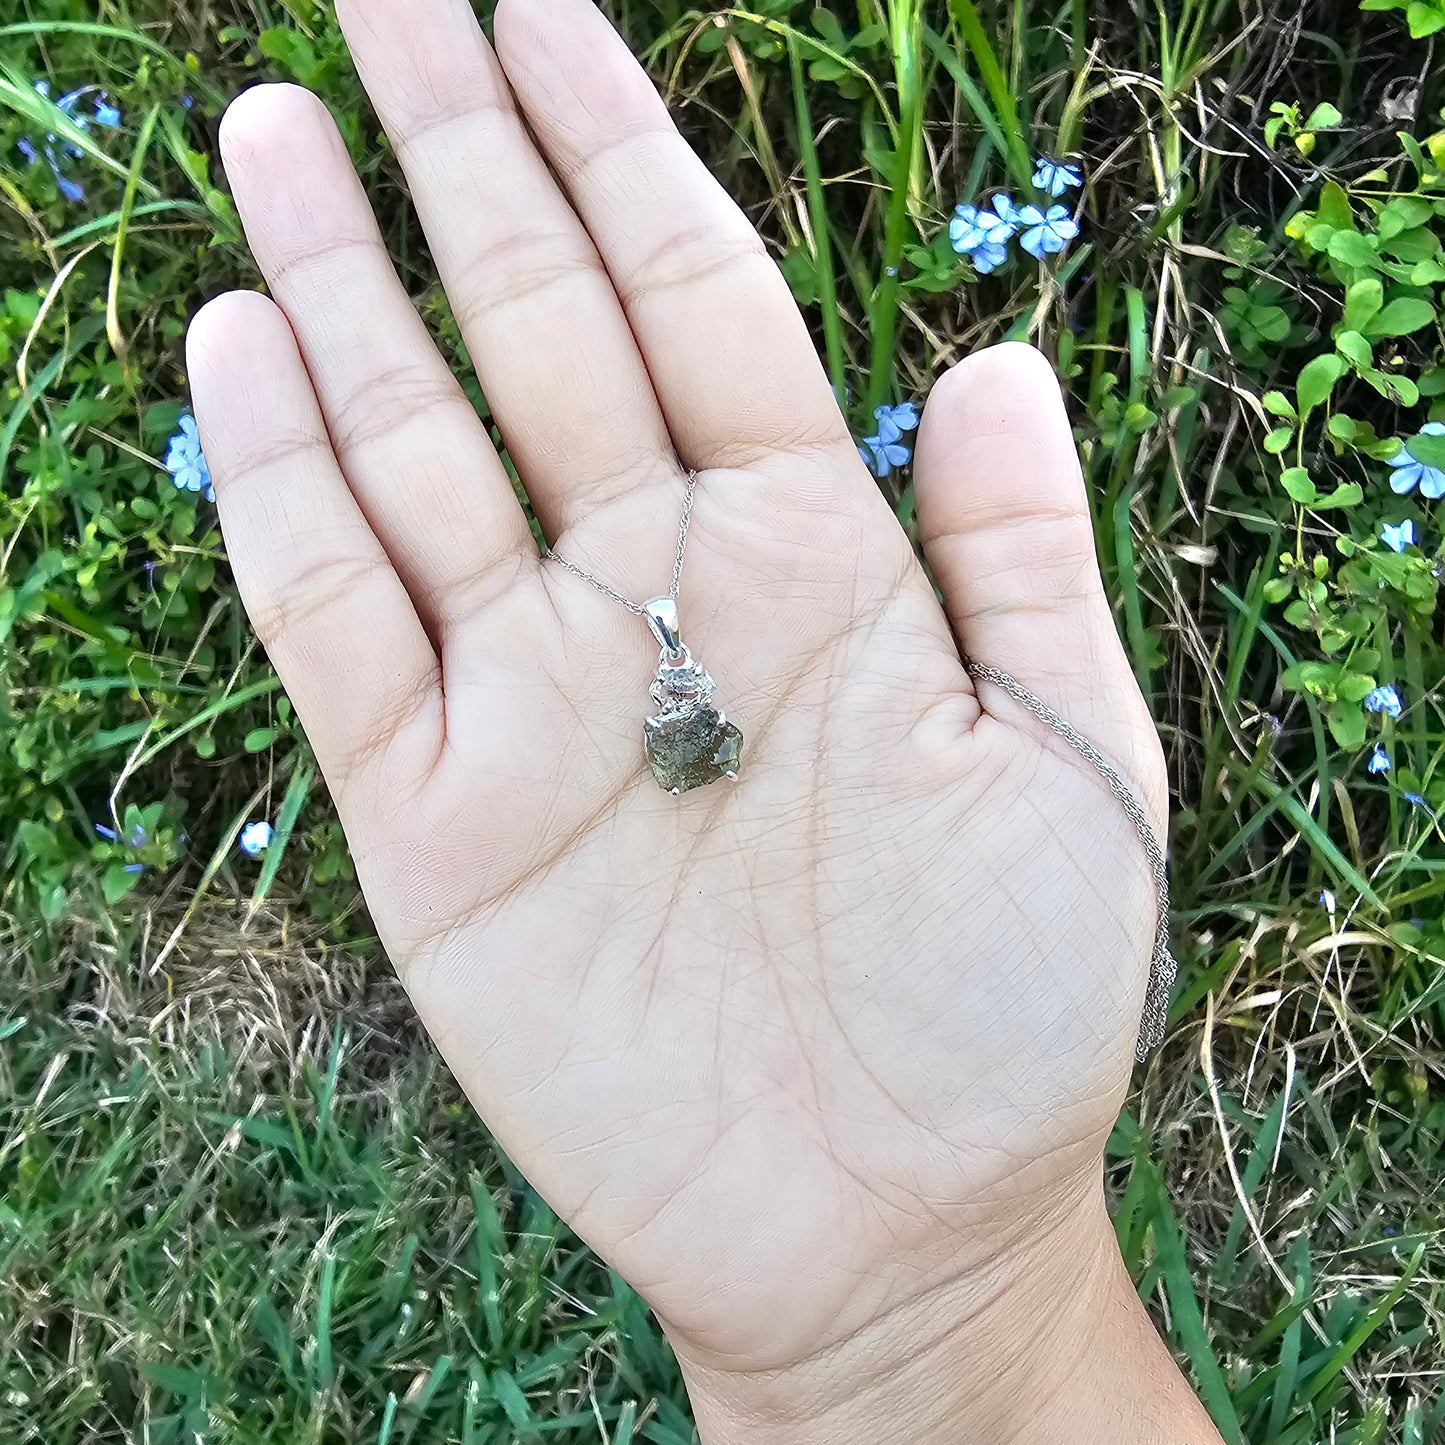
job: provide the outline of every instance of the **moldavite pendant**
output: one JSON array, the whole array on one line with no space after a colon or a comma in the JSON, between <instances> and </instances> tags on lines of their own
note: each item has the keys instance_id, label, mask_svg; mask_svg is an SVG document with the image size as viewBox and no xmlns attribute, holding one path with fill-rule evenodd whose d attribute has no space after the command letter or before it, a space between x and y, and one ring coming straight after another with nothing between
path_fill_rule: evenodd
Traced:
<instances>
[{"instance_id":1,"label":"moldavite pendant","mask_svg":"<svg viewBox=\"0 0 1445 1445\"><path fill-rule=\"evenodd\" d=\"M680 639L676 601L660 597L645 604L643 614L661 649L658 670L650 692L658 711L644 722L646 755L653 774L660 786L676 796L693 788L708 785L722 778L737 778L743 739L741 731L713 706L715 682Z\"/></svg>"}]
</instances>

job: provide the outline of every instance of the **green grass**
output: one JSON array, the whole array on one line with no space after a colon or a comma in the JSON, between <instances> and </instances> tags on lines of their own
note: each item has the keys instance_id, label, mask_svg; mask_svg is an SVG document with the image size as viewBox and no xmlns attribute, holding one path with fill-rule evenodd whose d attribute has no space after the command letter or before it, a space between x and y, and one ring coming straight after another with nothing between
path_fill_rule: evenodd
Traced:
<instances>
[{"instance_id":1,"label":"green grass","mask_svg":"<svg viewBox=\"0 0 1445 1445\"><path fill-rule=\"evenodd\" d=\"M1118 625L1169 752L1177 798L1171 846L1180 977L1170 1043L1118 1124L1108 1164L1124 1258L1228 1441L1416 1445L1444 1436L1445 841L1429 810L1445 810L1436 509L1388 491L1388 451L1443 406L1439 287L1425 254L1445 233L1436 121L1445 89L1400 16L1338 8L1300 29L1234 0L1128 5L777 0L738 11L617 0L608 7L666 90L686 130L775 247L860 436L877 401L919 397L948 363L983 343L1026 335L1051 350L1069 387ZM210 507L175 492L156 464L185 400L183 325L205 295L255 279L215 156L215 122L227 96L258 77L295 77L326 97L381 208L403 274L426 320L459 362L464 351L331 17L308 0L234 0L200 11L157 0L27 0L0 26L0 849L4 858L0 1098L0 1441L686 1441L686 1403L666 1346L638 1300L572 1240L493 1146L429 1050L369 933L341 836L295 718L244 624ZM1028 185L1033 154L1077 151L1086 169L1082 236L1057 262L976 278L940 237L954 203ZM122 103L122 129L72 134L31 87L101 83ZM69 205L15 144L53 129L79 144L87 201ZM1429 323L1384 335L1365 302L1372 287L1429 309ZM1297 384L1307 362L1350 354L1327 397L1310 409ZM1414 516L1425 545L1403 559L1378 547L1379 522ZM1364 682L1395 682L1408 706L1397 723L1361 711ZM264 816L279 832L262 866L237 856L239 828ZM905 526L913 509L906 470L883 484ZM1378 738L1396 763L1384 777L1364 766ZM1343 117L1309 134L1309 113L1325 101ZM1300 107L1266 144L1271 104ZM1418 87L1413 115L1381 115Z\"/></svg>"}]
</instances>

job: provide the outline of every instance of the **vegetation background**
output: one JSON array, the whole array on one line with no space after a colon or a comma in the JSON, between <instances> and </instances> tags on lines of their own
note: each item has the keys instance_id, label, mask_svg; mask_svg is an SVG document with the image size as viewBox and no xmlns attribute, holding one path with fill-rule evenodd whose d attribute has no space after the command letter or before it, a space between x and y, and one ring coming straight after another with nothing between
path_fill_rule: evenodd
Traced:
<instances>
[{"instance_id":1,"label":"vegetation background","mask_svg":"<svg viewBox=\"0 0 1445 1445\"><path fill-rule=\"evenodd\" d=\"M1139 1286L1230 1443L1445 1441L1445 837L1445 661L1438 610L1445 455L1441 306L1445 275L1445 83L1437 53L1445 0L827 0L757 0L755 9L607 0L693 140L776 249L861 438L879 404L919 400L953 359L1004 336L1033 338L1054 356L1070 393L1120 628L1172 760L1175 945L1183 965L1168 1047L1143 1075L1109 1149L1118 1234ZM0 1439L9 1442L439 1442L691 1440L685 1398L664 1343L637 1297L580 1248L495 1148L434 1059L377 949L307 744L239 609L211 505L161 465L186 403L181 336L203 297L255 278L215 154L225 100L259 78L291 77L322 94L341 124L422 313L463 370L467 361L405 194L327 8L310 0L8 0L0 23ZM988 275L949 242L952 208L1005 192L1032 202L1037 156L1073 157L1084 184L1064 197L1080 235L1041 264L1017 247ZM907 465L879 482L911 526ZM252 822L275 828L259 857L236 847Z\"/></svg>"}]
</instances>

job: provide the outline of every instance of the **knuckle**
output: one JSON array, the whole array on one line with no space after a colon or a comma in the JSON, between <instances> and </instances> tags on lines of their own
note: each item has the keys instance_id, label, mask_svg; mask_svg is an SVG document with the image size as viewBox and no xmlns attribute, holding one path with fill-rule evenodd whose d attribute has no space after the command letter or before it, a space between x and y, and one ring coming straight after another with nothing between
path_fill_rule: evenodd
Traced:
<instances>
[{"instance_id":1,"label":"knuckle","mask_svg":"<svg viewBox=\"0 0 1445 1445\"><path fill-rule=\"evenodd\" d=\"M233 483L245 479L255 480L294 464L322 460L331 456L329 445L319 436L311 432L296 431L274 433L243 446L229 458L226 470Z\"/></svg>"},{"instance_id":2,"label":"knuckle","mask_svg":"<svg viewBox=\"0 0 1445 1445\"><path fill-rule=\"evenodd\" d=\"M464 77L468 83L457 88L454 94L437 94L427 108L411 115L399 129L397 149L404 156L444 139L447 133L456 128L470 129L494 126L522 132L521 120L509 99L500 95L477 92L476 77Z\"/></svg>"},{"instance_id":3,"label":"knuckle","mask_svg":"<svg viewBox=\"0 0 1445 1445\"><path fill-rule=\"evenodd\" d=\"M371 372L337 401L333 438L337 452L345 458L417 426L431 432L440 414L464 411L469 419L476 417L450 372L414 362L402 362Z\"/></svg>"},{"instance_id":4,"label":"knuckle","mask_svg":"<svg viewBox=\"0 0 1445 1445\"><path fill-rule=\"evenodd\" d=\"M720 237L716 226L698 226L677 232L654 246L618 277L618 293L625 306L631 308L649 296L691 286L730 280L733 272L744 272L763 264L772 269L772 263L760 238L748 226L736 237ZM740 288L748 284L741 274L736 281Z\"/></svg>"},{"instance_id":5,"label":"knuckle","mask_svg":"<svg viewBox=\"0 0 1445 1445\"><path fill-rule=\"evenodd\" d=\"M302 570L288 584L277 588L268 600L252 610L252 625L269 654L290 647L309 627L321 625L327 614L344 605L354 607L356 592L383 580L391 569L381 558L359 557L336 557L313 563Z\"/></svg>"},{"instance_id":6,"label":"knuckle","mask_svg":"<svg viewBox=\"0 0 1445 1445\"><path fill-rule=\"evenodd\" d=\"M463 263L456 318L464 331L485 325L506 309L521 304L535 304L543 294L571 283L594 285L605 283L606 274L596 252L582 247L568 233L519 230L490 238L485 246Z\"/></svg>"},{"instance_id":7,"label":"knuckle","mask_svg":"<svg viewBox=\"0 0 1445 1445\"><path fill-rule=\"evenodd\" d=\"M313 245L296 247L274 261L268 273L272 289L279 290L311 270L323 270L351 258L364 259L379 259L389 266L381 241L376 235L351 235L339 234L327 236Z\"/></svg>"},{"instance_id":8,"label":"knuckle","mask_svg":"<svg viewBox=\"0 0 1445 1445\"><path fill-rule=\"evenodd\" d=\"M391 696L364 730L360 738L342 757L337 767L338 787L353 788L359 778L383 759L393 755L395 744L440 702L437 668L420 671Z\"/></svg>"}]
</instances>

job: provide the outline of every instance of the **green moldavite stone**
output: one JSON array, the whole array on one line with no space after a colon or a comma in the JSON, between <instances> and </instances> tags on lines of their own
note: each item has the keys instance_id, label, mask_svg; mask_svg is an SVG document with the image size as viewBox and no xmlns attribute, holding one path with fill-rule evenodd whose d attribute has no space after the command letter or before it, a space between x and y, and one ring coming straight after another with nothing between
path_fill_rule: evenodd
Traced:
<instances>
[{"instance_id":1,"label":"green moldavite stone","mask_svg":"<svg viewBox=\"0 0 1445 1445\"><path fill-rule=\"evenodd\" d=\"M650 721L646 729L646 753L653 774L660 786L668 791L683 792L713 783L738 772L743 738L741 730L711 708L705 707L681 716Z\"/></svg>"}]
</instances>

